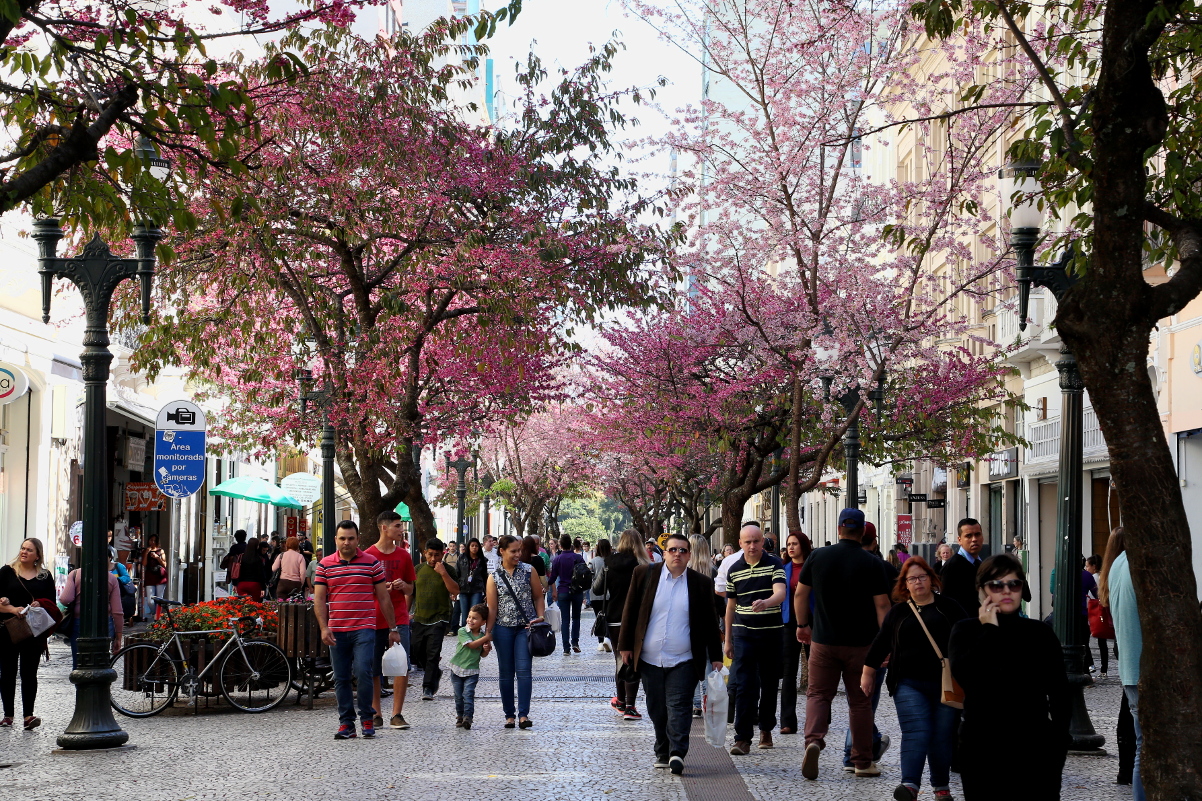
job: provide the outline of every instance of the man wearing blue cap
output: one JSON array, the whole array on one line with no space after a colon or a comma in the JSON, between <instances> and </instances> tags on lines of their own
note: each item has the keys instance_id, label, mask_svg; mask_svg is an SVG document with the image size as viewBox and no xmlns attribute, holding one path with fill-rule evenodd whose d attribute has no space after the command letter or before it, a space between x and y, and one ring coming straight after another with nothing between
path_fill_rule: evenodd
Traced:
<instances>
[{"instance_id":1,"label":"man wearing blue cap","mask_svg":"<svg viewBox=\"0 0 1202 801\"><path fill-rule=\"evenodd\" d=\"M799 638L812 625L805 730L806 747L802 767L803 777L813 780L818 777L818 760L830 726L831 705L842 676L847 696L853 745L851 757L857 777L877 777L881 774L873 759L872 739L873 717L871 702L858 685L867 652L890 606L888 583L876 557L862 549L861 541L865 517L859 509L841 510L838 526L839 541L835 545L815 550L806 561L798 582L794 602ZM815 600L813 621L810 612L810 594Z\"/></svg>"}]
</instances>

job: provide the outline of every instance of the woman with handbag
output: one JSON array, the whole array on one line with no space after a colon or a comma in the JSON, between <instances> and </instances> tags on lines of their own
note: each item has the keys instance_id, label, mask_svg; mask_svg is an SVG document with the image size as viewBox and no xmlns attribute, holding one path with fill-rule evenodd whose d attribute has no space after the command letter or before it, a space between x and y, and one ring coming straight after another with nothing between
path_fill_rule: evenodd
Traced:
<instances>
[{"instance_id":1,"label":"woman with handbag","mask_svg":"<svg viewBox=\"0 0 1202 801\"><path fill-rule=\"evenodd\" d=\"M109 606L108 625L108 632L111 639L111 652L114 656L121 648L124 628L125 615L119 578L114 569L114 561L115 549L110 549L110 558L106 597ZM59 597L59 603L69 608L78 600L82 583L81 568L76 568L69 573ZM68 634L71 648L73 669L78 668L78 641L80 630L80 619L77 606L72 612Z\"/></svg>"},{"instance_id":2,"label":"woman with handbag","mask_svg":"<svg viewBox=\"0 0 1202 801\"><path fill-rule=\"evenodd\" d=\"M165 596L168 580L166 555L159 544L158 535L152 534L147 537L147 544L143 552L141 565L142 571L142 580L145 596L145 615L147 619L154 620L157 610L153 598Z\"/></svg>"},{"instance_id":3,"label":"woman with handbag","mask_svg":"<svg viewBox=\"0 0 1202 801\"><path fill-rule=\"evenodd\" d=\"M959 763L965 801L1009 801L1019 796L1030 801L1059 801L1061 780L1070 741L1071 703L1061 644L1050 626L1020 615L1021 601L1031 599L1022 564L1013 555L1002 553L985 560L978 569L975 580L983 602L977 617L960 621L953 629L949 642L952 674L964 691L963 722L960 729ZM997 750L983 745L1008 740L1021 744L1021 765L999 770Z\"/></svg>"},{"instance_id":4,"label":"woman with handbag","mask_svg":"<svg viewBox=\"0 0 1202 801\"><path fill-rule=\"evenodd\" d=\"M919 793L924 765L929 764L929 773L935 799L950 799L950 770L958 715L957 708L944 702L944 674L947 664L948 643L953 626L968 615L955 600L936 594L941 587L940 578L922 557L912 555L901 566L893 597L898 602L887 614L865 660L861 682L862 689L870 697L875 688L875 676L886 659L890 659L886 685L894 701L902 734L900 762L902 779L893 796L896 801L914 801Z\"/></svg>"},{"instance_id":5,"label":"woman with handbag","mask_svg":"<svg viewBox=\"0 0 1202 801\"><path fill-rule=\"evenodd\" d=\"M237 595L246 596L257 602L261 601L270 579L271 573L264 559L264 543L260 543L255 537L248 541L247 551L239 558L240 570L236 586Z\"/></svg>"},{"instance_id":6,"label":"woman with handbag","mask_svg":"<svg viewBox=\"0 0 1202 801\"><path fill-rule=\"evenodd\" d=\"M0 727L13 726L17 675L20 674L25 730L33 730L42 720L33 714L37 691L37 669L45 644L45 636L34 636L25 618L27 607L42 607L52 603L56 593L53 578L44 563L44 549L40 540L32 538L22 541L17 557L10 564L0 567L0 694L3 704L3 716Z\"/></svg>"},{"instance_id":7,"label":"woman with handbag","mask_svg":"<svg viewBox=\"0 0 1202 801\"><path fill-rule=\"evenodd\" d=\"M605 603L607 591L603 574L605 569L606 559L612 555L612 548L607 538L602 538L597 542L594 554L589 562L594 578L593 584L590 589L592 604L596 617L592 633L598 640L598 651L605 652L611 652L611 646L607 638L608 628L605 622Z\"/></svg>"},{"instance_id":8,"label":"woman with handbag","mask_svg":"<svg viewBox=\"0 0 1202 801\"><path fill-rule=\"evenodd\" d=\"M500 692L506 720L504 728L530 728L533 724L528 716L532 691L532 674L533 654L529 640L531 625L543 623L544 599L542 583L537 572L528 564L522 561L522 541L511 535L503 535L497 543L502 562L488 578L486 592L489 615L487 631L491 636L498 659ZM515 709L514 696L515 677L517 688L517 704Z\"/></svg>"},{"instance_id":9,"label":"woman with handbag","mask_svg":"<svg viewBox=\"0 0 1202 801\"><path fill-rule=\"evenodd\" d=\"M283 550L275 557L272 567L273 575L278 572L278 581L276 585L276 597L282 600L286 599L298 591L303 591L305 583L306 564L304 556L300 550L299 538L290 535L285 542Z\"/></svg>"},{"instance_id":10,"label":"woman with handbag","mask_svg":"<svg viewBox=\"0 0 1202 801\"><path fill-rule=\"evenodd\" d=\"M616 645L618 641L624 608L634 570L641 565L649 564L650 560L639 533L633 529L627 529L620 537L616 551L605 561L605 568L595 581L594 587L607 593L608 599L603 609L609 639L614 645L616 694L610 701L611 708L627 721L639 721L642 717L635 706L640 680L629 676L633 670L624 670L622 658Z\"/></svg>"}]
</instances>

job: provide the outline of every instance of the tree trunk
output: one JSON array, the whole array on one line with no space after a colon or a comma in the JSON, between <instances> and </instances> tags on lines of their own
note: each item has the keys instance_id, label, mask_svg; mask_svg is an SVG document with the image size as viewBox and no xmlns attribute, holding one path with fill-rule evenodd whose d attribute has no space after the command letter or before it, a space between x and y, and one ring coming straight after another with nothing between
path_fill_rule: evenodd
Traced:
<instances>
[{"instance_id":1,"label":"tree trunk","mask_svg":"<svg viewBox=\"0 0 1202 801\"><path fill-rule=\"evenodd\" d=\"M1202 629L1192 565L1190 533L1174 465L1145 367L1151 331L1158 321L1157 291L1143 279L1142 248L1144 237L1142 214L1147 192L1143 154L1161 142L1167 118L1163 97L1153 81L1146 50L1155 37L1146 37L1141 48L1131 38L1146 26L1157 4L1151 0L1113 0L1107 6L1100 71L1091 111L1095 137L1092 153L1094 219L1091 268L1088 275L1065 295L1055 322L1076 356L1108 447L1126 532L1126 541L1143 631L1139 716L1144 738L1140 772L1149 798L1159 801L1202 800Z\"/></svg>"}]
</instances>

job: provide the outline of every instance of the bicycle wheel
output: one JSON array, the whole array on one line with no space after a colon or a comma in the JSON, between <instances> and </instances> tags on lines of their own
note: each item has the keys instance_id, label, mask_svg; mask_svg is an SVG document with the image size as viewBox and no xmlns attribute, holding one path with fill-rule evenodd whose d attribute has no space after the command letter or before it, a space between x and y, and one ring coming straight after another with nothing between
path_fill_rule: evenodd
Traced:
<instances>
[{"instance_id":1,"label":"bicycle wheel","mask_svg":"<svg viewBox=\"0 0 1202 801\"><path fill-rule=\"evenodd\" d=\"M241 651L234 650L223 660L218 672L218 681L224 695L231 705L245 712L254 713L264 712L277 706L288 694L292 677L291 667L283 651L274 644L266 642L244 642Z\"/></svg>"},{"instance_id":2,"label":"bicycle wheel","mask_svg":"<svg viewBox=\"0 0 1202 801\"><path fill-rule=\"evenodd\" d=\"M125 647L114 656L110 664L118 675L111 687L111 705L118 712L126 716L139 718L153 716L174 702L179 690L178 670L174 661L166 654L161 654L156 646L142 643Z\"/></svg>"}]
</instances>

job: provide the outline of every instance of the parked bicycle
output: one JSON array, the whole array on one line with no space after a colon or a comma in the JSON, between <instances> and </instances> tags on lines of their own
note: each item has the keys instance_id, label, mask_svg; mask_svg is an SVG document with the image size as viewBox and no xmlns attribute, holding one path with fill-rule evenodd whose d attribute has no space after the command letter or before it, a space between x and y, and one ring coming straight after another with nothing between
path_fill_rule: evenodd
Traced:
<instances>
[{"instance_id":1,"label":"parked bicycle","mask_svg":"<svg viewBox=\"0 0 1202 801\"><path fill-rule=\"evenodd\" d=\"M171 705L182 691L191 700L201 693L207 676L214 674L211 680L233 707L248 713L265 712L280 704L288 693L292 682L292 668L283 651L272 642L243 640L237 626L247 621L262 626L262 619L246 616L230 618L232 628L214 631L176 631L170 608L184 606L181 602L155 598L166 614L172 630L172 636L160 645L138 643L125 647L114 656L110 666L118 673L111 692L113 709L129 717L151 717ZM229 634L222 647L199 672L189 665L180 636L191 634Z\"/></svg>"}]
</instances>

